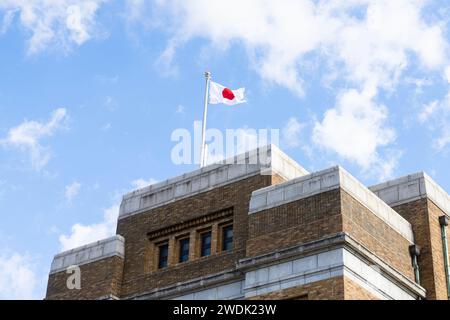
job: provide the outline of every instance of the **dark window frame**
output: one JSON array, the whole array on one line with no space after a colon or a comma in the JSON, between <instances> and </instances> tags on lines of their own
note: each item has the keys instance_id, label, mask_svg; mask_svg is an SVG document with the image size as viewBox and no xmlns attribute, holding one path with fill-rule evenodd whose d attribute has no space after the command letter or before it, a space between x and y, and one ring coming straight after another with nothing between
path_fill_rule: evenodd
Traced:
<instances>
[{"instance_id":1,"label":"dark window frame","mask_svg":"<svg viewBox=\"0 0 450 320\"><path fill-rule=\"evenodd\" d=\"M178 240L179 249L178 262L181 263L189 261L190 247L190 238L186 237L188 238L182 238ZM187 243L187 250L185 250L185 246Z\"/></svg>"},{"instance_id":2,"label":"dark window frame","mask_svg":"<svg viewBox=\"0 0 450 320\"><path fill-rule=\"evenodd\" d=\"M212 233L210 230L205 232L200 233L200 257L204 257L211 256L212 248ZM208 242L205 246L205 237L209 237L209 244Z\"/></svg>"},{"instance_id":3,"label":"dark window frame","mask_svg":"<svg viewBox=\"0 0 450 320\"><path fill-rule=\"evenodd\" d=\"M169 246L169 244L167 243L160 243L162 244L158 244L158 269L163 269L167 267L168 267ZM166 254L161 256L162 248L166 248L165 249Z\"/></svg>"},{"instance_id":4,"label":"dark window frame","mask_svg":"<svg viewBox=\"0 0 450 320\"><path fill-rule=\"evenodd\" d=\"M221 250L222 252L229 251L233 250L234 234L233 224L230 224L222 226L221 231ZM227 231L230 230L230 228L232 233L231 237L227 237Z\"/></svg>"}]
</instances>

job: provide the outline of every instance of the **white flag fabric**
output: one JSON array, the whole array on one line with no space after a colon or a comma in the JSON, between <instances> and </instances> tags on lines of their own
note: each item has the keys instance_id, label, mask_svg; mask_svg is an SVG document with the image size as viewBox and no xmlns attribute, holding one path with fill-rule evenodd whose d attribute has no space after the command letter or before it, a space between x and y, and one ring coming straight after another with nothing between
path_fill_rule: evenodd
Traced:
<instances>
[{"instance_id":1,"label":"white flag fabric","mask_svg":"<svg viewBox=\"0 0 450 320\"><path fill-rule=\"evenodd\" d=\"M220 84L210 81L209 96L209 104L217 104L222 103L228 105L234 105L246 102L245 97L245 88L241 88L234 90L232 90Z\"/></svg>"}]
</instances>

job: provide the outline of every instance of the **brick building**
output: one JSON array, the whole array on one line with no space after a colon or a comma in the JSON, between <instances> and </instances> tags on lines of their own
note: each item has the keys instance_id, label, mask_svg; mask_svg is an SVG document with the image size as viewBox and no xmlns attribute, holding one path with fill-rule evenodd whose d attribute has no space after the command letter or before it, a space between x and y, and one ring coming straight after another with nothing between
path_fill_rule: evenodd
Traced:
<instances>
[{"instance_id":1,"label":"brick building","mask_svg":"<svg viewBox=\"0 0 450 320\"><path fill-rule=\"evenodd\" d=\"M417 173L368 188L339 166L316 172L309 173L273 145L235 157L246 164L223 163L211 165L124 195L122 202L115 236L56 255L51 266L46 299L448 299L448 241L445 234L450 213L450 196L425 173ZM73 265L80 267L81 289L68 289L67 282Z\"/></svg>"}]
</instances>

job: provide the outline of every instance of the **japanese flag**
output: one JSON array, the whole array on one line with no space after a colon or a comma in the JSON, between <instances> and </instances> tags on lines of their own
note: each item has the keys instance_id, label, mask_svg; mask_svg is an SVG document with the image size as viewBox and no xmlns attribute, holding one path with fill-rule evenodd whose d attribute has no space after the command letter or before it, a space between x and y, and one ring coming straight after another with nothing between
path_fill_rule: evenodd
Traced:
<instances>
[{"instance_id":1,"label":"japanese flag","mask_svg":"<svg viewBox=\"0 0 450 320\"><path fill-rule=\"evenodd\" d=\"M245 88L241 88L234 90L232 90L220 84L210 81L209 98L209 104L217 104L222 103L228 105L233 105L246 102L244 95L245 91Z\"/></svg>"}]
</instances>

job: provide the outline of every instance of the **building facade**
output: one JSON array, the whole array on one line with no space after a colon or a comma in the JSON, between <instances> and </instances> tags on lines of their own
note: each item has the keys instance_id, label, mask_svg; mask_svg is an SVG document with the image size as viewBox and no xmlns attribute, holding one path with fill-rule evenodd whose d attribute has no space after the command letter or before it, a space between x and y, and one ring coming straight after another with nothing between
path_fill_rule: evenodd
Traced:
<instances>
[{"instance_id":1,"label":"building facade","mask_svg":"<svg viewBox=\"0 0 450 320\"><path fill-rule=\"evenodd\" d=\"M447 223L450 212L450 196L425 173L414 174L367 188L340 166L310 173L274 146L267 146L219 163L125 194L121 203L116 236L55 255L49 275L46 299L356 299L449 299L449 292ZM78 275L78 286L70 285Z\"/></svg>"}]
</instances>

